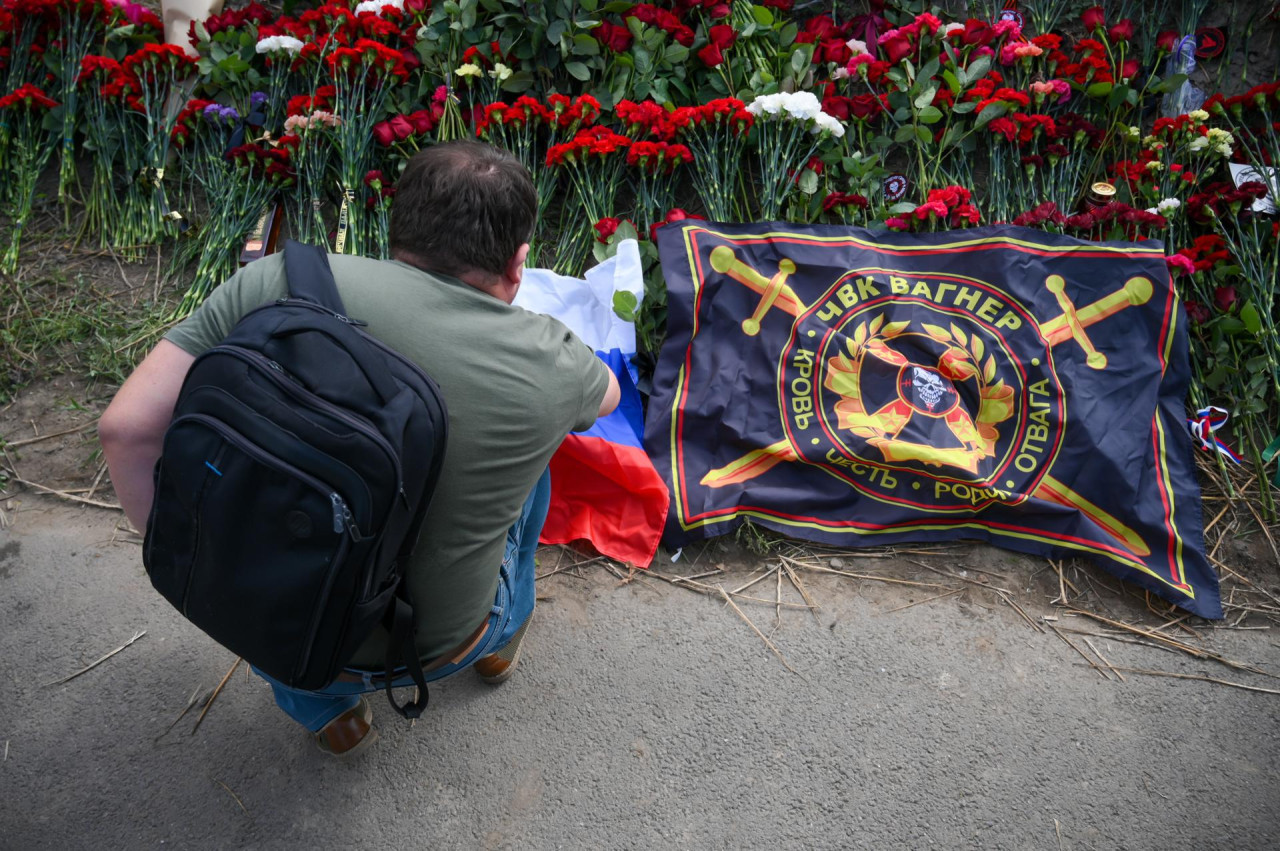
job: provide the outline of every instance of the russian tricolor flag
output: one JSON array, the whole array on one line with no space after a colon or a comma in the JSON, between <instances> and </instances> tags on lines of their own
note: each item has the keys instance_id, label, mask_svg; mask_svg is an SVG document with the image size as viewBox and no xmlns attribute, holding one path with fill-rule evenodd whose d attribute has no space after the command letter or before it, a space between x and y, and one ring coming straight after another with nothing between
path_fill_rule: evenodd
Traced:
<instances>
[{"instance_id":1,"label":"russian tricolor flag","mask_svg":"<svg viewBox=\"0 0 1280 851\"><path fill-rule=\"evenodd\" d=\"M631 359L636 349L634 325L618 317L612 307L615 292L631 292L639 302L643 295L643 275L638 247L634 239L619 242L616 255L586 272L586 280L564 277L545 269L526 269L514 305L557 318L589 345L617 376L622 393L618 408L584 432L569 434L550 462L552 482L551 503L540 541L545 544L588 544L597 552L616 560L647 568L656 553L669 505L669 490L642 447L644 417Z\"/></svg>"}]
</instances>

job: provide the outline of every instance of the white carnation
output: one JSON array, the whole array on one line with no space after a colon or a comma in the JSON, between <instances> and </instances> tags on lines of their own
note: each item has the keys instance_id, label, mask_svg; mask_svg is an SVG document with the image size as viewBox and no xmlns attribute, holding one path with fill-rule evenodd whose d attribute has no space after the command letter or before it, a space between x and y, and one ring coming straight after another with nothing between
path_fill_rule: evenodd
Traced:
<instances>
[{"instance_id":1,"label":"white carnation","mask_svg":"<svg viewBox=\"0 0 1280 851\"><path fill-rule=\"evenodd\" d=\"M782 110L785 96L779 92L774 94L757 96L746 108L752 115L769 117L776 116Z\"/></svg>"},{"instance_id":2,"label":"white carnation","mask_svg":"<svg viewBox=\"0 0 1280 851\"><path fill-rule=\"evenodd\" d=\"M821 112L821 104L813 93L807 91L791 93L783 105L785 110L791 118L803 121L815 119Z\"/></svg>"},{"instance_id":3,"label":"white carnation","mask_svg":"<svg viewBox=\"0 0 1280 851\"><path fill-rule=\"evenodd\" d=\"M389 6L399 11L404 11L404 0L365 0L355 7L354 12L358 15L363 12L372 12L379 15L383 15L383 8Z\"/></svg>"},{"instance_id":4,"label":"white carnation","mask_svg":"<svg viewBox=\"0 0 1280 851\"><path fill-rule=\"evenodd\" d=\"M868 49L867 44L863 41L854 38L847 41L846 45L850 50L854 56L871 53ZM964 25L960 25L962 30Z\"/></svg>"},{"instance_id":5,"label":"white carnation","mask_svg":"<svg viewBox=\"0 0 1280 851\"><path fill-rule=\"evenodd\" d=\"M1207 137L1200 136L1194 139L1189 143L1188 148L1189 151L1196 152L1201 151L1207 148L1209 143Z\"/></svg>"},{"instance_id":6,"label":"white carnation","mask_svg":"<svg viewBox=\"0 0 1280 851\"><path fill-rule=\"evenodd\" d=\"M1181 205L1180 199L1175 198L1165 198L1158 203L1156 209L1161 215L1170 213L1178 209Z\"/></svg>"},{"instance_id":7,"label":"white carnation","mask_svg":"<svg viewBox=\"0 0 1280 851\"><path fill-rule=\"evenodd\" d=\"M295 56L303 48L304 44L301 40L291 36L282 35L280 36L268 36L258 41L255 49L258 54L263 54L275 51L283 51Z\"/></svg>"}]
</instances>

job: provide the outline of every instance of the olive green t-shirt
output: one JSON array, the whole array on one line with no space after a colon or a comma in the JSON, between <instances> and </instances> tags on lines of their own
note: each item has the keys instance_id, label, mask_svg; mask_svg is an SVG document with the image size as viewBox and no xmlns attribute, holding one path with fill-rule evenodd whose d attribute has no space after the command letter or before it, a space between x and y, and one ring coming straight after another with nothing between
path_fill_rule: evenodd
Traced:
<instances>
[{"instance_id":1,"label":"olive green t-shirt","mask_svg":"<svg viewBox=\"0 0 1280 851\"><path fill-rule=\"evenodd\" d=\"M330 254L329 259L347 315L368 323L366 330L424 369L439 384L449 412L449 436L442 470L419 542L407 571L415 610L418 650L428 660L457 646L479 625L494 603L507 532L517 519L525 500L568 431L586 429L594 422L608 385L608 370L592 351L559 321L506 304L454 278L428 273L401 263ZM245 313L288 294L282 255L273 255L248 265L213 292L199 309L165 336L189 354L197 355L220 342ZM355 655L357 665L380 667L385 638L380 629Z\"/></svg>"}]
</instances>

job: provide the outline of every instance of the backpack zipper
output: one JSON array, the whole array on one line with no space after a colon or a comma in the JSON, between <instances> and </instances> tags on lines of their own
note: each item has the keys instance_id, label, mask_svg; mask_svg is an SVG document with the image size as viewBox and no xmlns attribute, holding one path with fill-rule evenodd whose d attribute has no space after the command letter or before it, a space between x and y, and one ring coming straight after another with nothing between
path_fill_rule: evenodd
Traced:
<instances>
[{"instance_id":1,"label":"backpack zipper","mask_svg":"<svg viewBox=\"0 0 1280 851\"><path fill-rule=\"evenodd\" d=\"M292 379L289 374L280 364L253 350L229 345L217 345L200 357L215 352L222 352L231 355L263 370L264 374L296 399L349 425L379 445L391 463L396 474L397 490L408 505L404 490L403 473L399 457L387 439L369 423L304 388L296 379Z\"/></svg>"}]
</instances>

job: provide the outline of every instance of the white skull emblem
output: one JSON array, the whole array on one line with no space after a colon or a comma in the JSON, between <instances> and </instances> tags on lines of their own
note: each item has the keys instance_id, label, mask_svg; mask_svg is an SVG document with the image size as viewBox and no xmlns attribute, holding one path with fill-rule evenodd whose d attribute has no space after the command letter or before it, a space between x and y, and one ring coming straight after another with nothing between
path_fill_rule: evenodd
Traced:
<instances>
[{"instance_id":1,"label":"white skull emblem","mask_svg":"<svg viewBox=\"0 0 1280 851\"><path fill-rule=\"evenodd\" d=\"M930 411L933 411L946 392L946 388L941 377L933 371L912 366L912 386L918 397Z\"/></svg>"}]
</instances>

